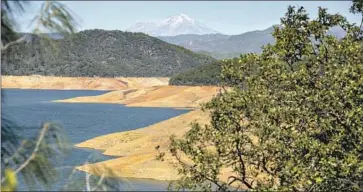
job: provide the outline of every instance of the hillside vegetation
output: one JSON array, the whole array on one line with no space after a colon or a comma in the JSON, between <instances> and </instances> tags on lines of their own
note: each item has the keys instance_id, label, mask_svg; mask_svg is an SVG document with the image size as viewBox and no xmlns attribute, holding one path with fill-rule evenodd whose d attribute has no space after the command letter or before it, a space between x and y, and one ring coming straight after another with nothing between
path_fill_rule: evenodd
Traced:
<instances>
[{"instance_id":1,"label":"hillside vegetation","mask_svg":"<svg viewBox=\"0 0 363 192\"><path fill-rule=\"evenodd\" d=\"M222 70L223 60L220 60L213 62L210 64L203 65L193 69L179 73L171 77L169 81L169 85L181 85L192 86L214 85L218 85L222 82L221 81L220 75L222 74ZM235 57L236 58L230 59L230 60L234 62L238 62L239 59Z\"/></svg>"},{"instance_id":2,"label":"hillside vegetation","mask_svg":"<svg viewBox=\"0 0 363 192\"><path fill-rule=\"evenodd\" d=\"M261 54L262 49L261 48L263 45L274 44L275 40L272 34L274 28L272 27L262 31L253 31L241 34L242 35L234 35L230 36L218 34L204 35L181 35L170 37L157 37L171 43L179 45L195 51L200 54L213 57L218 59L235 58L245 53L257 53ZM184 71L173 76L170 80L170 85L217 85L220 81L219 77L221 73L221 69L222 61L217 61L210 64L203 65L197 68ZM344 37L345 34L340 27L332 27L324 33L327 35L332 35L340 39ZM311 40L314 44L317 43L312 37ZM217 49L213 49L214 46Z\"/></svg>"},{"instance_id":3,"label":"hillside vegetation","mask_svg":"<svg viewBox=\"0 0 363 192\"><path fill-rule=\"evenodd\" d=\"M150 76L166 77L171 76L181 71L187 70L214 61L213 57L197 54L184 48L174 45L166 43L156 38L140 33L134 33L118 31L96 30L87 30L56 40L51 44L47 41L40 38L28 38L27 42L14 45L2 53L2 75L30 75L34 74L52 76L99 76L104 77L123 76L152 77Z\"/></svg>"},{"instance_id":4,"label":"hillside vegetation","mask_svg":"<svg viewBox=\"0 0 363 192\"><path fill-rule=\"evenodd\" d=\"M221 67L222 61L216 61L212 63L200 66L194 69L189 70L175 75L170 78L169 84L172 85L217 85L220 81Z\"/></svg>"},{"instance_id":5,"label":"hillside vegetation","mask_svg":"<svg viewBox=\"0 0 363 192\"><path fill-rule=\"evenodd\" d=\"M201 51L194 51L197 53L202 54L213 57L213 58L220 59L227 59L237 57L242 54L238 52L224 53L215 52Z\"/></svg>"}]
</instances>

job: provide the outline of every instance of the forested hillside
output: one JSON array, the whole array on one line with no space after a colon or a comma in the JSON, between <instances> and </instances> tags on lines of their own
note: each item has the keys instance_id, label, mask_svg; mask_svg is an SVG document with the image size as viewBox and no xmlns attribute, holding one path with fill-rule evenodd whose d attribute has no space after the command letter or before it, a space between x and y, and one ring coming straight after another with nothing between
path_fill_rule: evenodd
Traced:
<instances>
[{"instance_id":1,"label":"forested hillside","mask_svg":"<svg viewBox=\"0 0 363 192\"><path fill-rule=\"evenodd\" d=\"M171 77L170 81L169 82L170 85L195 85L193 86L200 85L216 85L220 82L220 78L222 61L216 61L212 63L200 66L197 68L182 72Z\"/></svg>"},{"instance_id":2,"label":"forested hillside","mask_svg":"<svg viewBox=\"0 0 363 192\"><path fill-rule=\"evenodd\" d=\"M214 52L200 51L195 51L195 53L203 54L209 56L210 56L217 59L228 59L240 56L242 54L238 52L234 53L235 52L227 53Z\"/></svg>"},{"instance_id":3,"label":"forested hillside","mask_svg":"<svg viewBox=\"0 0 363 192\"><path fill-rule=\"evenodd\" d=\"M4 52L2 52L2 75L33 75L31 74L62 76L100 76L104 77L117 76L138 76L142 77L159 76L171 76L179 72L190 69L205 64L211 63L214 59L208 56L195 53L182 47L166 43L156 38L140 33L123 32L115 30L113 31L100 30L96 29L94 30L87 30L56 40L52 45L48 42L39 38L28 38L26 42L14 45Z\"/></svg>"}]
</instances>

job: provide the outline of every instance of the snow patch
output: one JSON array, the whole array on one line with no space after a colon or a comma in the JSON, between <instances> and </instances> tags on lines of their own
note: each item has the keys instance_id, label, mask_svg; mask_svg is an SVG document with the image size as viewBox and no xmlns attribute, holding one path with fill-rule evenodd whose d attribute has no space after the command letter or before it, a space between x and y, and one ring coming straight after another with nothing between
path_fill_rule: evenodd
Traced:
<instances>
[{"instance_id":1,"label":"snow patch","mask_svg":"<svg viewBox=\"0 0 363 192\"><path fill-rule=\"evenodd\" d=\"M172 36L184 34L200 34L198 35L207 34L213 34L220 33L215 30L208 27L197 21L185 14L181 13L174 16L169 17L164 20L157 22L139 22L127 29L127 31L136 32L142 32L152 36Z\"/></svg>"}]
</instances>

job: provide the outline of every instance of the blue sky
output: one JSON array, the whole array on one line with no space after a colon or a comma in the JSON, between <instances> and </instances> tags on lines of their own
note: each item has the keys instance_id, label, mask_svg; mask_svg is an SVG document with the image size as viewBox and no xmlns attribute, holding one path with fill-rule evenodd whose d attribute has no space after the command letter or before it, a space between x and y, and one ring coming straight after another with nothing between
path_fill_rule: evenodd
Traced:
<instances>
[{"instance_id":1,"label":"blue sky","mask_svg":"<svg viewBox=\"0 0 363 192\"><path fill-rule=\"evenodd\" d=\"M340 13L347 17L350 21L359 22L359 17L349 13L350 1L193 1L111 1L65 1L64 4L74 12L79 22L79 26L78 30L92 29L123 30L129 27L138 21L161 20L179 13L183 13L224 34L239 34L247 31L264 29L279 23L279 19L285 14L288 5L300 5L305 7L310 14L312 18L315 18L318 6L328 8L330 13ZM17 18L19 25L19 31L28 32L32 29L29 25L30 20L36 15L40 8L42 1L32 1L26 13Z\"/></svg>"}]
</instances>

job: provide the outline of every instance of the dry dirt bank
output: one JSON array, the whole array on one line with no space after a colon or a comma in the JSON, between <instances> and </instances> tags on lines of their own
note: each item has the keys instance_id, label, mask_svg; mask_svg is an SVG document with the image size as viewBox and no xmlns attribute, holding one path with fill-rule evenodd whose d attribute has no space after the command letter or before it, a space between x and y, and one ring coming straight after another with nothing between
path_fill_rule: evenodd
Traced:
<instances>
[{"instance_id":1,"label":"dry dirt bank","mask_svg":"<svg viewBox=\"0 0 363 192\"><path fill-rule=\"evenodd\" d=\"M156 86L152 87L136 89L128 89L117 91L110 92L102 95L96 96L77 97L64 100L58 100L54 102L81 103L112 103L125 104L126 106L143 107L161 107L184 108L194 108L199 107L201 103L204 103L212 99L212 97L218 93L219 89L218 87L208 86Z\"/></svg>"},{"instance_id":2,"label":"dry dirt bank","mask_svg":"<svg viewBox=\"0 0 363 192\"><path fill-rule=\"evenodd\" d=\"M166 155L166 161L160 161L156 160L157 152L155 147L159 146L159 151L166 151L169 143L169 137L173 134L180 136L190 129L189 122L194 119L204 124L209 122L208 115L199 110L195 110L187 113L158 123L144 128L101 136L84 142L77 145L79 147L103 150L105 155L117 156L118 158L97 163L77 167L77 169L98 175L106 174L114 176L134 178L141 178L161 180L173 180L177 178L177 170L173 167L171 158ZM114 171L111 173L108 171L110 170Z\"/></svg>"},{"instance_id":3,"label":"dry dirt bank","mask_svg":"<svg viewBox=\"0 0 363 192\"><path fill-rule=\"evenodd\" d=\"M160 180L173 180L178 179L177 170L173 165L176 161L167 152L164 161L156 160L157 153L156 146L162 152L166 152L169 145L169 139L171 135L181 136L190 129L190 123L195 120L202 124L206 124L210 121L208 114L198 109L200 104L208 101L219 92L219 88L210 86L168 86L168 78L121 78L55 77L33 76L2 76L2 88L41 89L56 89L69 90L73 89L96 90L116 90L97 96L71 98L71 99L55 101L56 102L114 103L123 104L127 106L148 107L195 108L195 110L187 113L158 123L147 127L130 131L115 133L94 138L76 145L79 147L96 149L104 151L105 155L115 156L115 159L77 167L77 169L98 175L105 175L121 177L153 179ZM225 180L231 175L229 170L224 170L220 177Z\"/></svg>"},{"instance_id":4,"label":"dry dirt bank","mask_svg":"<svg viewBox=\"0 0 363 192\"><path fill-rule=\"evenodd\" d=\"M48 89L71 90L121 90L126 89L131 87L134 88L149 87L159 85L168 85L169 78L156 77L144 78L123 77L109 78L87 77L62 77L44 76L35 75L31 76L1 76L1 87L4 88L34 89Z\"/></svg>"},{"instance_id":5,"label":"dry dirt bank","mask_svg":"<svg viewBox=\"0 0 363 192\"><path fill-rule=\"evenodd\" d=\"M199 109L200 104L208 101L219 92L219 88L211 86L155 86L153 87L128 89L111 92L97 96L85 97L79 97L63 100L59 100L54 102L112 103L125 104L126 106L145 107L161 107L184 108L194 108L195 110L187 113L158 123L144 128L101 136L78 144L77 146L83 148L90 148L99 150L103 150L105 155L114 156L118 158L89 165L85 165L77 167L80 170L99 175L105 174L110 176L151 179L164 180L174 180L178 178L177 169L172 165L176 161L169 154L165 156L165 161L156 160L157 152L156 148L158 145L161 152L166 152L169 144L169 139L171 135L181 136L190 129L190 123L195 120L203 124L207 124L210 120L208 114L203 112Z\"/></svg>"},{"instance_id":6,"label":"dry dirt bank","mask_svg":"<svg viewBox=\"0 0 363 192\"><path fill-rule=\"evenodd\" d=\"M176 160L172 157L168 151L168 147L170 143L170 136L175 135L178 139L191 128L190 123L195 120L199 122L203 126L210 123L210 119L207 112L203 112L199 109L187 113L158 123L144 128L124 132L109 134L91 139L76 145L78 147L102 150L103 154L117 157L114 159L87 165L78 166L77 169L82 171L101 176L101 175L115 177L148 179L172 181L179 178L176 165ZM223 168L219 177L222 181L228 181L228 178L233 175L236 176L231 168ZM164 161L157 160L158 153L165 152ZM190 163L187 158L182 157L184 162ZM237 181L233 186L237 187L239 183ZM156 150L156 146L159 151Z\"/></svg>"}]
</instances>

